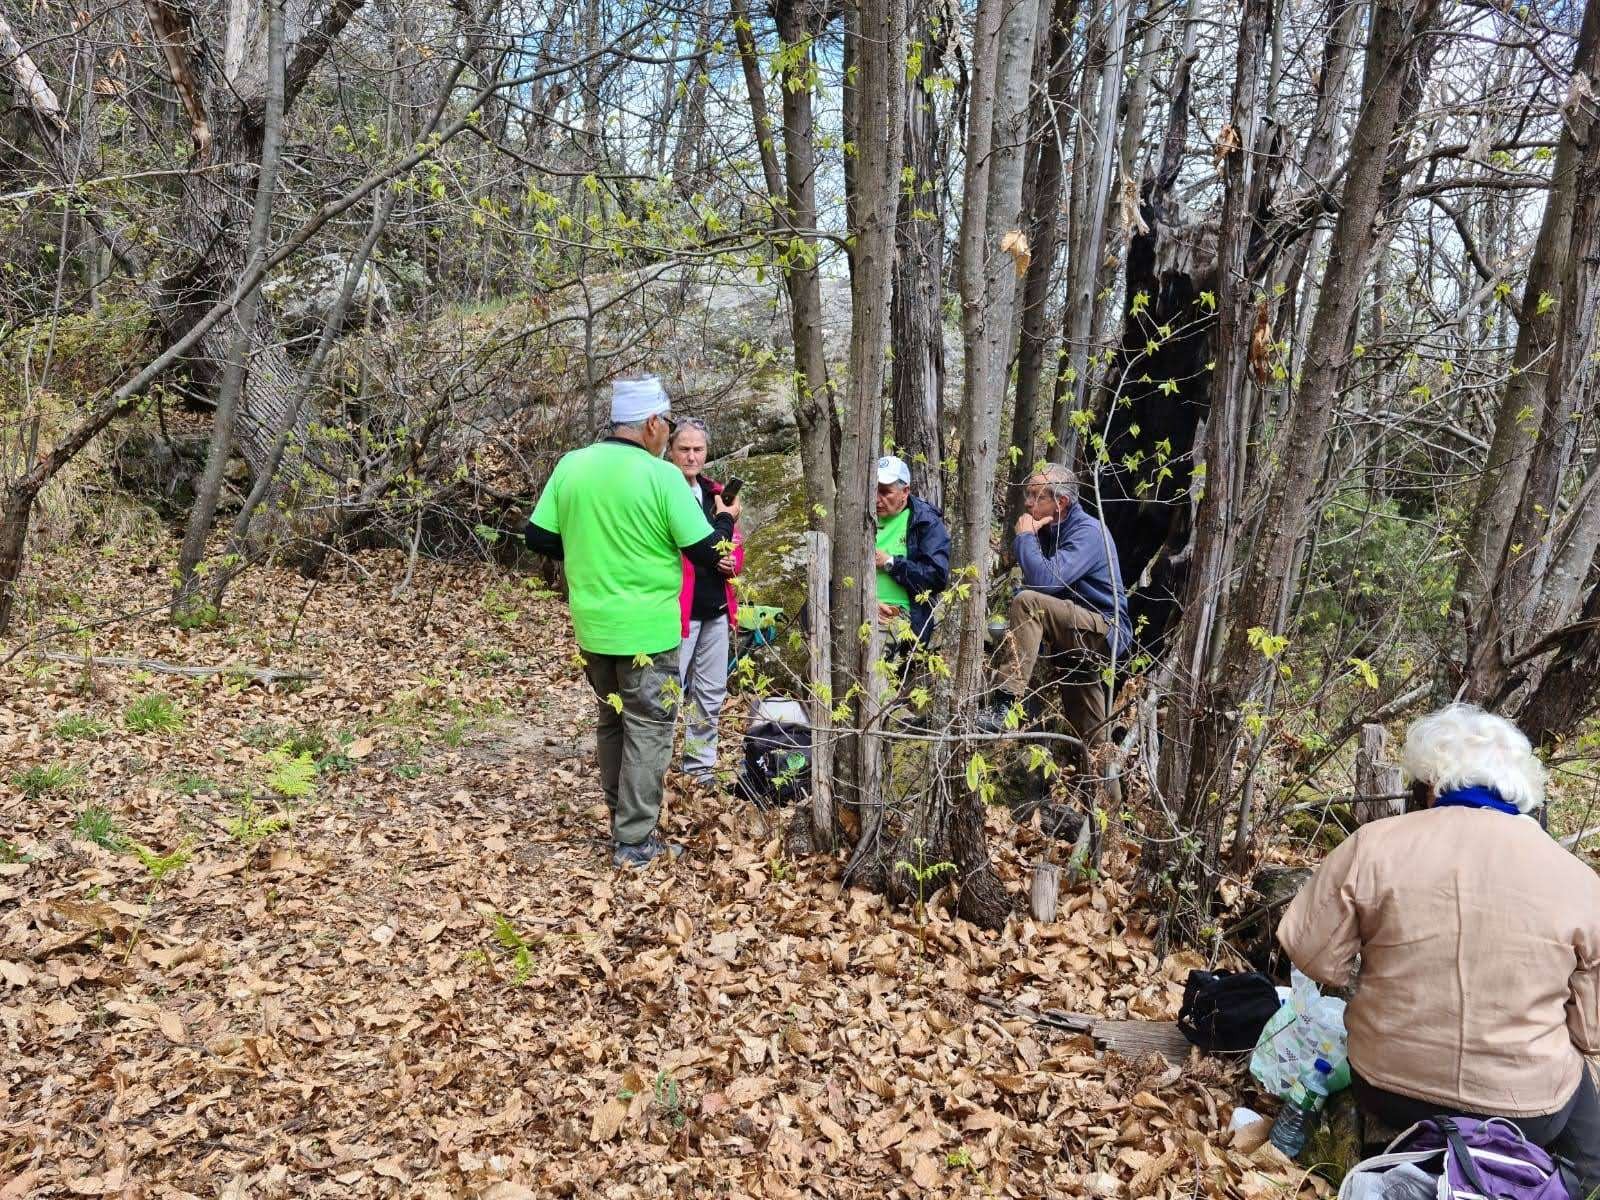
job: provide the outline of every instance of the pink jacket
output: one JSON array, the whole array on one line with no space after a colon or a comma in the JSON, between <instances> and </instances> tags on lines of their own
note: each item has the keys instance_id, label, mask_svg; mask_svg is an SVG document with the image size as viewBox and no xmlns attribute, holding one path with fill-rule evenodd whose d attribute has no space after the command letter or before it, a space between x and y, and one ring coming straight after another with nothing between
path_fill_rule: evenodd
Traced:
<instances>
[{"instance_id":1,"label":"pink jacket","mask_svg":"<svg viewBox=\"0 0 1600 1200\"><path fill-rule=\"evenodd\" d=\"M690 623L695 580L695 568L687 558L682 558L683 578L680 594L681 626L681 636L688 637ZM732 554L735 576L743 570L744 550L742 536L736 524L732 539ZM737 620L737 602L731 576L726 586L729 620L731 625ZM703 475L699 479L703 489L708 489L712 495L720 495L723 486Z\"/></svg>"}]
</instances>

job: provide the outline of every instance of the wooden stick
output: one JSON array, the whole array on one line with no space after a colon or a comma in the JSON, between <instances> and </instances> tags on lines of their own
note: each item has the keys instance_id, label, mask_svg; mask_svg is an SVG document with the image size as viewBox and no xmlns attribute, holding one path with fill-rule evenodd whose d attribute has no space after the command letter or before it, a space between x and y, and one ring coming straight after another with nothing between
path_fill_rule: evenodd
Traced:
<instances>
[{"instance_id":1,"label":"wooden stick","mask_svg":"<svg viewBox=\"0 0 1600 1200\"><path fill-rule=\"evenodd\" d=\"M811 730L812 846L819 853L832 850L834 821L832 780L833 745L831 688L832 679L829 582L831 575L831 544L826 532L810 531L805 534L808 562L809 663L810 689L808 707Z\"/></svg>"},{"instance_id":2,"label":"wooden stick","mask_svg":"<svg viewBox=\"0 0 1600 1200\"><path fill-rule=\"evenodd\" d=\"M1386 817L1398 815L1403 811L1403 802L1391 798L1402 791L1403 778L1401 768L1387 762L1388 734L1383 725L1374 722L1362 725L1360 745L1356 759L1356 791L1366 797L1390 797L1377 800L1362 799L1353 804L1353 816L1358 826Z\"/></svg>"},{"instance_id":3,"label":"wooden stick","mask_svg":"<svg viewBox=\"0 0 1600 1200\"><path fill-rule=\"evenodd\" d=\"M202 678L220 674L248 677L251 681L269 684L287 681L311 681L321 678L321 672L230 664L207 666L168 663L159 660L111 656L89 656L55 652L44 652L39 656L48 660L97 668L101 667L142 670L154 673L193 678Z\"/></svg>"},{"instance_id":4,"label":"wooden stick","mask_svg":"<svg viewBox=\"0 0 1600 1200\"><path fill-rule=\"evenodd\" d=\"M1091 806L1085 814L1068 859L1066 883L1068 887L1075 886L1079 880L1086 877L1089 867L1092 845L1095 834L1096 810Z\"/></svg>"},{"instance_id":5,"label":"wooden stick","mask_svg":"<svg viewBox=\"0 0 1600 1200\"><path fill-rule=\"evenodd\" d=\"M1056 864L1040 862L1034 865L1030 893L1030 907L1033 917L1040 922L1046 923L1054 921L1057 917L1061 868Z\"/></svg>"}]
</instances>

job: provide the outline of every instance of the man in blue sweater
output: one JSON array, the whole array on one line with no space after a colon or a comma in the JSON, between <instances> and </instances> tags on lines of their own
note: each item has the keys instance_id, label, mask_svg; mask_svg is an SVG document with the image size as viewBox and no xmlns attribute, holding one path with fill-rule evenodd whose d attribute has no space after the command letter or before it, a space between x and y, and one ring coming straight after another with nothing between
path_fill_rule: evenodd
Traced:
<instances>
[{"instance_id":1,"label":"man in blue sweater","mask_svg":"<svg viewBox=\"0 0 1600 1200\"><path fill-rule=\"evenodd\" d=\"M1025 486L1026 512L1016 522L1014 548L1025 588L1012 600L1007 613L1007 633L1000 651L1000 679L994 704L981 715L980 725L994 732L1004 728L1007 712L1021 699L1027 712L1037 711L1029 695L1029 683L1043 647L1067 660L1069 673L1061 688L1066 718L1087 749L1106 741L1107 696L1101 670L1108 663L1121 664L1133 642L1116 548L1103 523L1080 507L1076 475L1066 466L1052 465L1030 477Z\"/></svg>"}]
</instances>

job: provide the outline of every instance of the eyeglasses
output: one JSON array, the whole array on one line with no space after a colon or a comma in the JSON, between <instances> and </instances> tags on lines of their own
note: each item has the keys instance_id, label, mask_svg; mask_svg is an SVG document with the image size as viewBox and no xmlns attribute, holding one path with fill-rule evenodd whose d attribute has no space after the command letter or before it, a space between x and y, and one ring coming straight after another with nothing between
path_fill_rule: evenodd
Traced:
<instances>
[{"instance_id":1,"label":"eyeglasses","mask_svg":"<svg viewBox=\"0 0 1600 1200\"><path fill-rule=\"evenodd\" d=\"M1029 501L1050 498L1053 493L1049 487L1042 487L1034 486L1024 488L1024 498Z\"/></svg>"}]
</instances>

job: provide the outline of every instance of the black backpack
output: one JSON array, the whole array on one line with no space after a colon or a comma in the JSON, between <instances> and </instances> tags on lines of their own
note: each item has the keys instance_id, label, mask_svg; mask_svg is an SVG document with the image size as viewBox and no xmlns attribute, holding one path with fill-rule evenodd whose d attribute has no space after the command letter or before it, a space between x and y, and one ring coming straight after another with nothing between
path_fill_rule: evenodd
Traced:
<instances>
[{"instance_id":1,"label":"black backpack","mask_svg":"<svg viewBox=\"0 0 1600 1200\"><path fill-rule=\"evenodd\" d=\"M743 741L743 764L737 783L739 795L762 807L789 805L810 796L812 734L804 716L804 708L796 701L762 701L753 713Z\"/></svg>"},{"instance_id":2,"label":"black backpack","mask_svg":"<svg viewBox=\"0 0 1600 1200\"><path fill-rule=\"evenodd\" d=\"M1194 970L1189 973L1178 1020L1179 1029L1191 1043L1208 1052L1228 1052L1247 1051L1254 1048L1264 1027L1280 1006L1279 994L1269 978L1258 972L1211 972Z\"/></svg>"}]
</instances>

